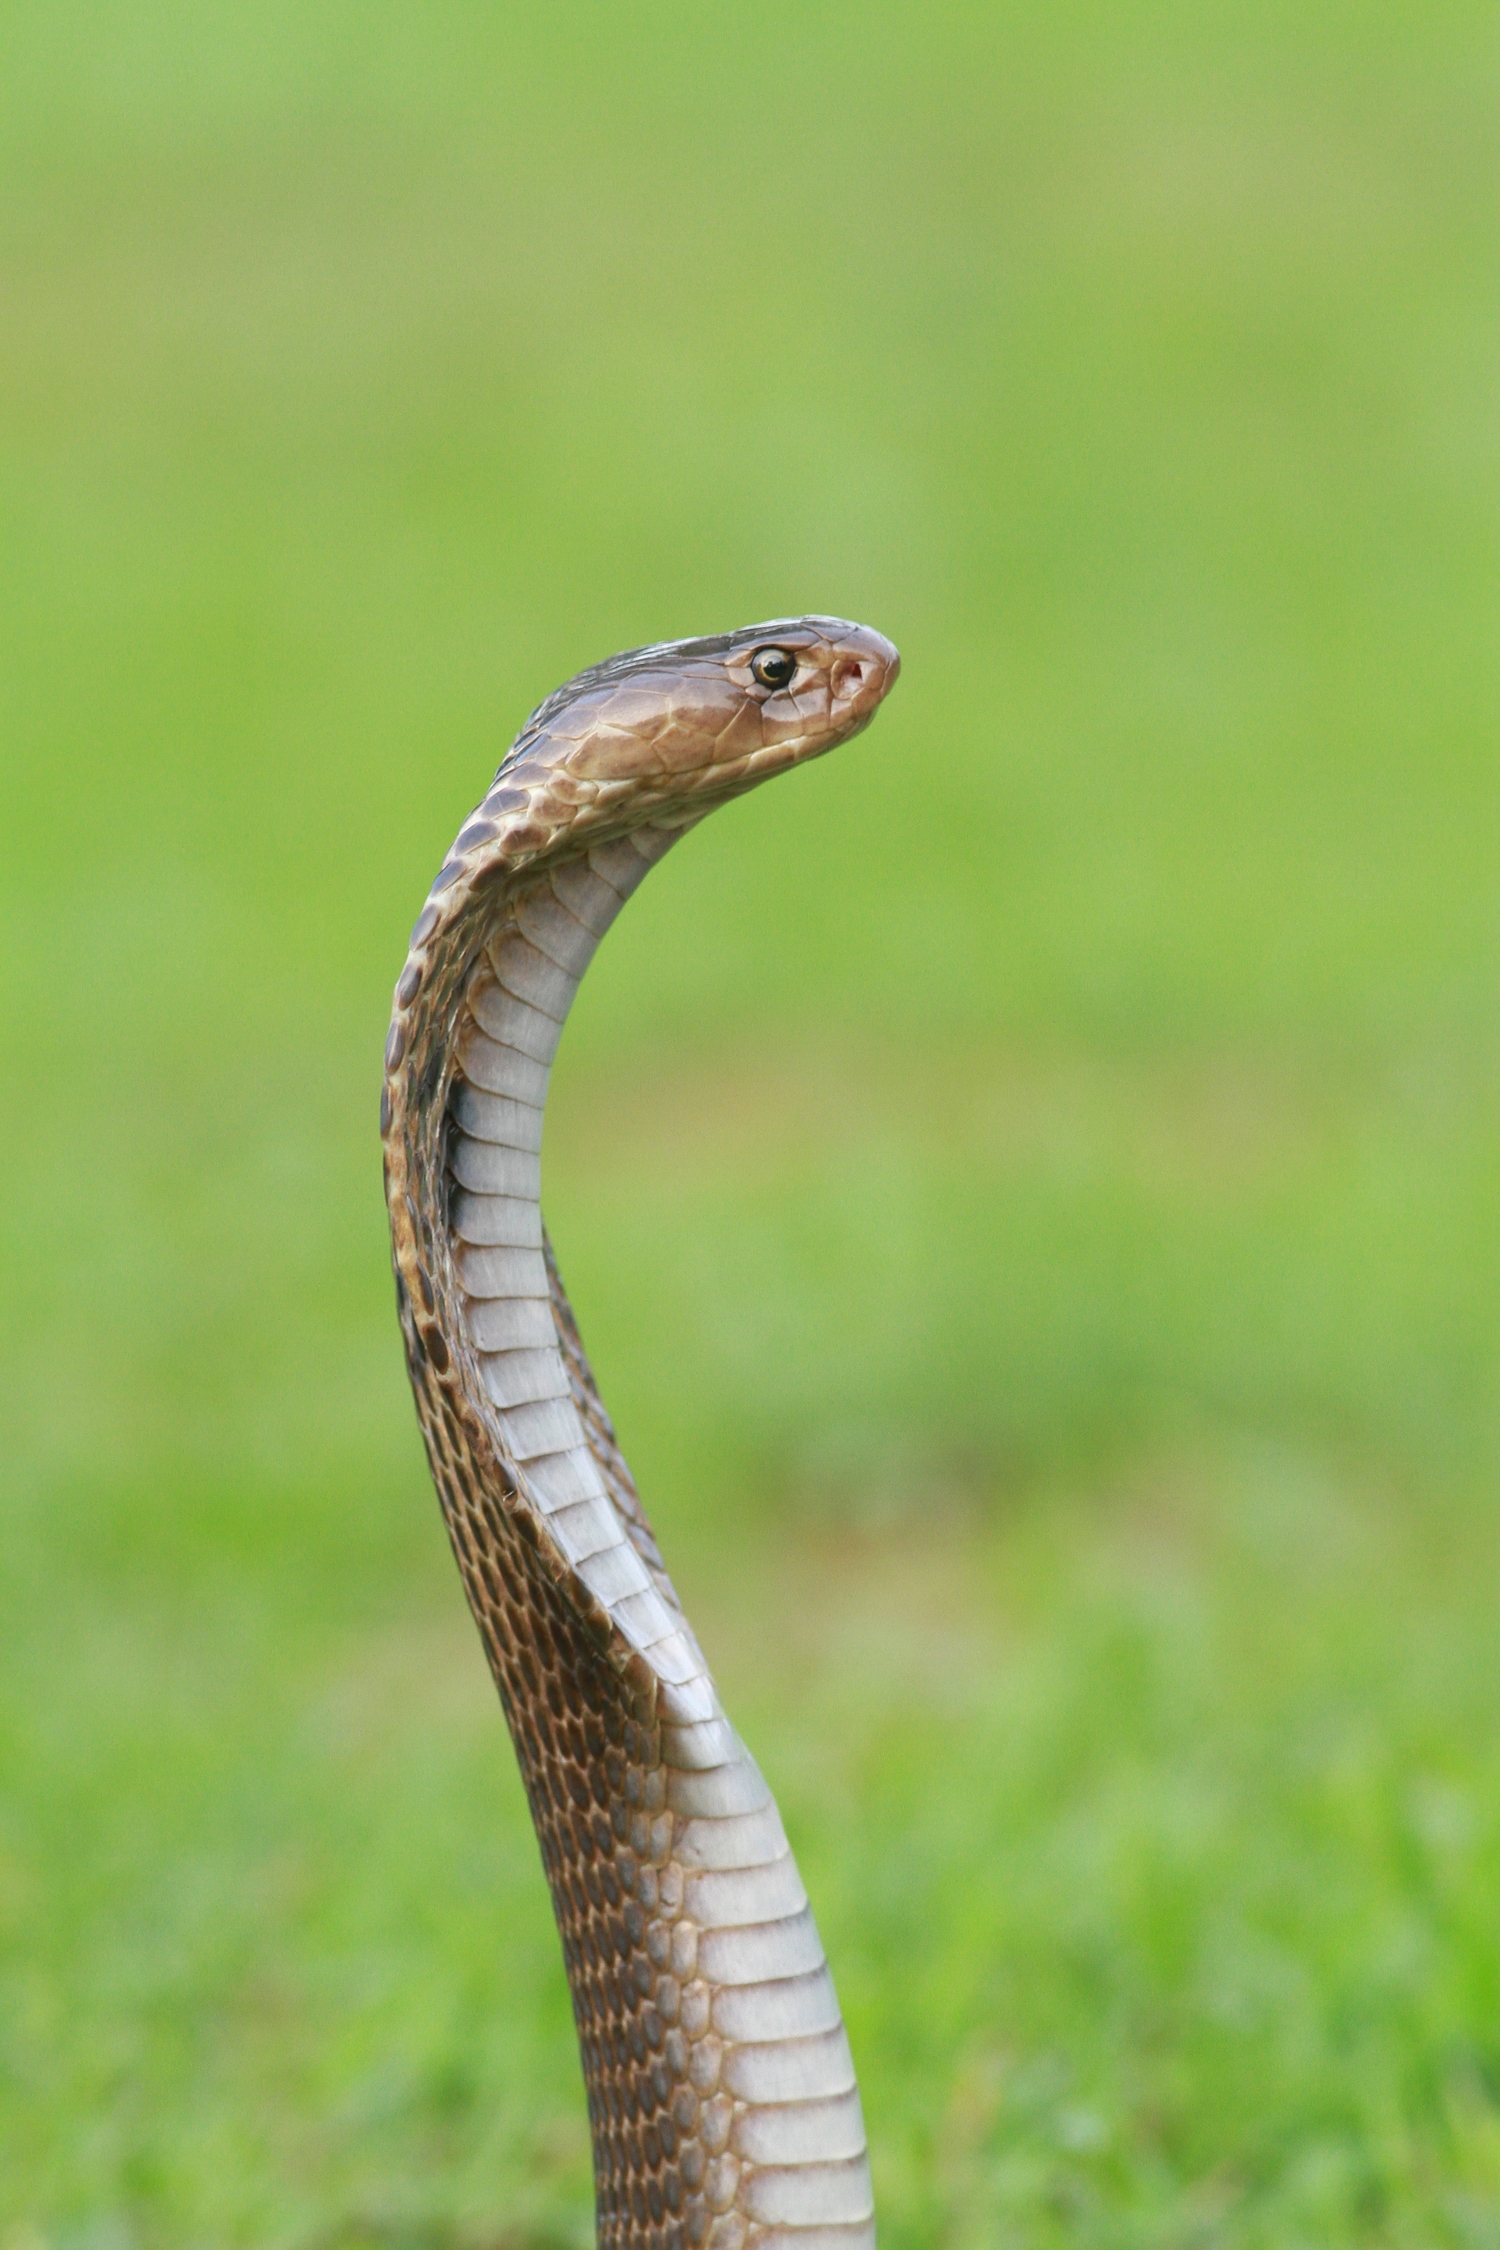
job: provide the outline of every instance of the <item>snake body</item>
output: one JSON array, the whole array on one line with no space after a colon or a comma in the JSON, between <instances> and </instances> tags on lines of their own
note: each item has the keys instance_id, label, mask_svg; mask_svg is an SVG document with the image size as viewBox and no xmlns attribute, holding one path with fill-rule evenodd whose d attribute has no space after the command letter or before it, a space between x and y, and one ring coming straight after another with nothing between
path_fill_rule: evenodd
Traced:
<instances>
[{"instance_id":1,"label":"snake body","mask_svg":"<svg viewBox=\"0 0 1500 2250\"><path fill-rule=\"evenodd\" d=\"M381 1118L399 1312L419 1420L455 1554L514 1740L562 1938L590 2109L599 2250L870 2250L874 2207L860 2105L847 2039L817 1930L770 1791L730 1723L662 1560L596 1386L541 1222L539 1156L549 1069L578 980L624 901L681 833L716 805L848 738L868 722L900 667L894 647L869 629L814 616L625 653L578 675L534 711L440 871L413 931L387 1044Z\"/></svg>"}]
</instances>

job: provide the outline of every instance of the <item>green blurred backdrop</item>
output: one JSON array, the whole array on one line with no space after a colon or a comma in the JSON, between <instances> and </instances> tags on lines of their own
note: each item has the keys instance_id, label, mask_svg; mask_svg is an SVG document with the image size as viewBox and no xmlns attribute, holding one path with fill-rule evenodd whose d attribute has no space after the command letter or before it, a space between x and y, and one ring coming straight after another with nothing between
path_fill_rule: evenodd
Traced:
<instances>
[{"instance_id":1,"label":"green blurred backdrop","mask_svg":"<svg viewBox=\"0 0 1500 2250\"><path fill-rule=\"evenodd\" d=\"M813 607L870 620L903 646L905 679L871 736L712 821L648 885L593 972L559 1062L547 1159L549 1217L604 1387L729 1703L777 1786L819 1910L862 2068L887 2247L1500 2244L1499 1282L1496 65L1494 10L1473 4L687 5L357 8L343 0L53 0L0 15L0 920L5 948L0 1616L0 2250L538 2250L590 2240L587 2135L559 1955L518 1784L421 1461L390 1302L374 1113L389 990L431 872L531 703L615 647Z\"/></svg>"}]
</instances>

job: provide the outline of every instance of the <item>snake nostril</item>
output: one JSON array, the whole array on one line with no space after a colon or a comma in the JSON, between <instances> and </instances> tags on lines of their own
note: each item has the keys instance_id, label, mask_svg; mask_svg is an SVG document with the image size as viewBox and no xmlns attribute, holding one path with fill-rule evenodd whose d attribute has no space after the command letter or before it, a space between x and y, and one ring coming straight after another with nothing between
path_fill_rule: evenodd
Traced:
<instances>
[{"instance_id":1,"label":"snake nostril","mask_svg":"<svg viewBox=\"0 0 1500 2250\"><path fill-rule=\"evenodd\" d=\"M864 667L857 658L843 658L838 661L833 670L832 685L834 695L839 698L845 698L857 692L863 683Z\"/></svg>"}]
</instances>

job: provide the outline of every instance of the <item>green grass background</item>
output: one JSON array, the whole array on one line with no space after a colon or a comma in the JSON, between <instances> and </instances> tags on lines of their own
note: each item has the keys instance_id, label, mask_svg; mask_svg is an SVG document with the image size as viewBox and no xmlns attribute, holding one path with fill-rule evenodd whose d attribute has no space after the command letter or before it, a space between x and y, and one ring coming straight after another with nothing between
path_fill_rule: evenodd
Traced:
<instances>
[{"instance_id":1,"label":"green grass background","mask_svg":"<svg viewBox=\"0 0 1500 2250\"><path fill-rule=\"evenodd\" d=\"M812 607L868 619L901 643L906 674L872 734L696 832L635 903L589 980L555 1076L547 1209L596 1365L727 1700L777 1786L835 1965L863 2077L886 2250L1500 2245L1500 1295L1496 48L1494 11L1474 4L777 4L357 8L342 0L53 0L0 13L0 1256L0 2250L562 2250L590 2239L587 2135L560 1960L520 1791L420 1458L390 1302L374 1113L389 991L428 879L527 708L571 670L620 646Z\"/></svg>"}]
</instances>

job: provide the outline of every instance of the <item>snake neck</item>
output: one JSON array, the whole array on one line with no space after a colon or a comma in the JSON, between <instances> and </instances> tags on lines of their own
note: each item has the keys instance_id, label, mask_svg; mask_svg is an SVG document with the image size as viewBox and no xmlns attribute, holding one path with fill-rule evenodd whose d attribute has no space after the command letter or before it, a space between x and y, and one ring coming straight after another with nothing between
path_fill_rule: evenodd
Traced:
<instances>
[{"instance_id":1,"label":"snake neck","mask_svg":"<svg viewBox=\"0 0 1500 2250\"><path fill-rule=\"evenodd\" d=\"M645 827L550 866L474 871L419 920L388 1051L384 1131L398 1297L418 1415L458 1563L510 1724L560 1928L589 2096L600 2250L871 2250L875 2230L863 2126L849 2049L817 1929L770 1790L729 1722L660 1555L595 1384L541 1223L540 1152L549 1070L576 988L610 922L679 831Z\"/></svg>"}]
</instances>

